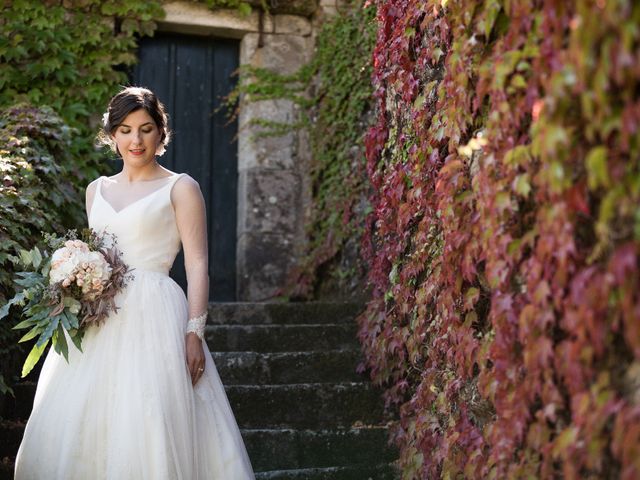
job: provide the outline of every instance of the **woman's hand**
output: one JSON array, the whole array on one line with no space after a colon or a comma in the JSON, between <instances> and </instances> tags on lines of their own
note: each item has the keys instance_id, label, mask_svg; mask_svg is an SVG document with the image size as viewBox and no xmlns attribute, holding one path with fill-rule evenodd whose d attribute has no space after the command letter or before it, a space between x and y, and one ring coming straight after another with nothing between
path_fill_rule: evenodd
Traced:
<instances>
[{"instance_id":1,"label":"woman's hand","mask_svg":"<svg viewBox=\"0 0 640 480\"><path fill-rule=\"evenodd\" d=\"M195 385L204 373L205 363L205 357L201 339L193 332L187 333L185 340L186 342L186 358L192 381L192 385Z\"/></svg>"}]
</instances>

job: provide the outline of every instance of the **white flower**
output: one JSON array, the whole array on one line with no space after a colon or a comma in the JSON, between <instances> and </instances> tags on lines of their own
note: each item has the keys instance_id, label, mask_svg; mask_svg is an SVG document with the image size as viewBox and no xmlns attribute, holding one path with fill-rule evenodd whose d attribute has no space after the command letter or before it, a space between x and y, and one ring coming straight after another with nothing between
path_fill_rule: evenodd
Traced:
<instances>
[{"instance_id":1,"label":"white flower","mask_svg":"<svg viewBox=\"0 0 640 480\"><path fill-rule=\"evenodd\" d=\"M75 248L66 246L55 251L51 258L50 283L54 283L61 282L71 277L76 271L81 260Z\"/></svg>"},{"instance_id":2,"label":"white flower","mask_svg":"<svg viewBox=\"0 0 640 480\"><path fill-rule=\"evenodd\" d=\"M100 252L94 251L90 251L87 244L79 240L68 240L63 247L55 251L51 258L51 268L49 276L51 284L62 282L63 287L67 287L74 281L78 286L82 287L84 293L89 293L91 288L99 283L101 284L109 279L111 274L111 267Z\"/></svg>"}]
</instances>

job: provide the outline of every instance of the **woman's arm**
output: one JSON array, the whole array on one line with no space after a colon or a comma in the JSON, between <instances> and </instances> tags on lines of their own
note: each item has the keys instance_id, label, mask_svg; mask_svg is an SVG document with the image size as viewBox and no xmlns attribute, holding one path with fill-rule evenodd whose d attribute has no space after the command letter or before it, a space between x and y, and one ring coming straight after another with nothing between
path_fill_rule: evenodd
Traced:
<instances>
[{"instance_id":1,"label":"woman's arm","mask_svg":"<svg viewBox=\"0 0 640 480\"><path fill-rule=\"evenodd\" d=\"M187 290L188 310L190 319L206 314L208 307L208 296L209 288L207 236L205 203L198 183L192 177L184 176L177 181L172 190L171 197L176 216L176 221L183 247L185 266L187 277ZM187 360L193 384L197 382L203 372L205 361L202 342L196 334L189 332L186 336Z\"/></svg>"}]
</instances>

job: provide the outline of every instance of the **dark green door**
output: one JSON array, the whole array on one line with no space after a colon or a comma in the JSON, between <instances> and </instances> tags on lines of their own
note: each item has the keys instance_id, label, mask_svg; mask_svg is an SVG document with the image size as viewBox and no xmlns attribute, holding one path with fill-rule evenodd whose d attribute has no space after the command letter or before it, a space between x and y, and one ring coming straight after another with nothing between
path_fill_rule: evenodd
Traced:
<instances>
[{"instance_id":1,"label":"dark green door","mask_svg":"<svg viewBox=\"0 0 640 480\"><path fill-rule=\"evenodd\" d=\"M159 159L161 164L174 171L187 173L199 182L206 202L208 227L209 255L210 299L216 301L235 301L237 182L237 144L234 140L237 130L236 122L228 124L224 111L217 111L222 99L233 87L232 73L238 68L239 46L237 41L179 35L157 34L152 38L142 39L139 44L139 64L134 68L131 76L133 84L151 88L168 109L173 138L165 154ZM174 264L171 275L182 287L187 288L182 251Z\"/></svg>"}]
</instances>

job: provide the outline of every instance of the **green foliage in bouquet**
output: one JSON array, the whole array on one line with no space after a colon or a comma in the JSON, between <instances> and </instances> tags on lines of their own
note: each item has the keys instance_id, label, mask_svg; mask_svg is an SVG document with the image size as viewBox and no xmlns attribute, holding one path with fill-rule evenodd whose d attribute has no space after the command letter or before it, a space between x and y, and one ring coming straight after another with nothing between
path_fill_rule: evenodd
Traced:
<instances>
[{"instance_id":1,"label":"green foliage in bouquet","mask_svg":"<svg viewBox=\"0 0 640 480\"><path fill-rule=\"evenodd\" d=\"M13 298L0 309L0 319L7 316L12 305L23 306L22 313L27 318L12 328L17 330L29 328L28 332L20 338L19 342L25 342L38 337L22 368L22 378L30 372L41 357L50 341L56 352L68 357L68 347L63 329L67 331L74 344L80 349L81 335L79 328L78 314L80 310L80 302L68 296L64 301L65 308L59 313L54 315L55 303L55 298L47 287L47 280L50 268L50 261L45 260L40 250L36 247L28 251L21 249L19 257L12 257L12 261L28 270L17 272L15 283L23 288Z\"/></svg>"},{"instance_id":2,"label":"green foliage in bouquet","mask_svg":"<svg viewBox=\"0 0 640 480\"><path fill-rule=\"evenodd\" d=\"M110 311L116 310L113 298L126 284L128 268L121 260L112 236L105 234L99 235L91 229L85 228L79 234L74 230L70 230L63 236L44 233L44 240L49 249L42 252L37 246L29 250L21 249L18 256L10 256L10 261L23 270L16 272L14 282L18 288L16 295L0 308L0 321L7 316L12 306L20 306L23 320L12 328L16 330L29 329L27 333L20 338L19 343L38 338L22 367L22 378L30 372L41 357L50 341L56 352L68 359L69 348L65 332L79 350L86 326L100 323ZM88 255L95 255L108 271L98 270L97 287L88 282L83 283L82 278L93 261Z\"/></svg>"}]
</instances>

